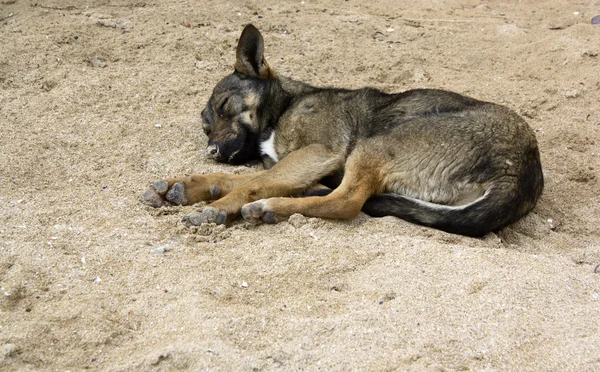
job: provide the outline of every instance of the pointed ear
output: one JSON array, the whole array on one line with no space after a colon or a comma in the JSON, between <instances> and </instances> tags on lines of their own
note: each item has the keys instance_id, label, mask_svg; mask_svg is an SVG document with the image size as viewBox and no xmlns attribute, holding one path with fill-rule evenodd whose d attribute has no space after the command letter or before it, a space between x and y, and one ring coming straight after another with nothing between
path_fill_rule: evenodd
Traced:
<instances>
[{"instance_id":1,"label":"pointed ear","mask_svg":"<svg viewBox=\"0 0 600 372\"><path fill-rule=\"evenodd\" d=\"M236 52L236 57L235 70L240 73L252 76L264 78L272 78L276 76L274 72L268 65L264 57L264 42L261 34L256 27L249 23L244 29L239 40Z\"/></svg>"}]
</instances>

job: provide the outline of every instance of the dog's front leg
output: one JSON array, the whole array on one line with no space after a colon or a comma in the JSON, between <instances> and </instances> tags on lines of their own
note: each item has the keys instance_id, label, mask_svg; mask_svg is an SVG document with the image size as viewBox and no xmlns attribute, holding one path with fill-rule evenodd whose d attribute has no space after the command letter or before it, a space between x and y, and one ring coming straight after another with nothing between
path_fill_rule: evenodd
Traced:
<instances>
[{"instance_id":1,"label":"dog's front leg","mask_svg":"<svg viewBox=\"0 0 600 372\"><path fill-rule=\"evenodd\" d=\"M155 182L149 188L141 197L141 201L145 204L154 207L158 207L172 205L189 205L204 201L216 200L228 194L234 189L256 177L260 177L265 171L236 175L231 174L217 173L202 175L194 175L187 177L172 178Z\"/></svg>"},{"instance_id":2,"label":"dog's front leg","mask_svg":"<svg viewBox=\"0 0 600 372\"><path fill-rule=\"evenodd\" d=\"M243 205L262 199L273 197L297 195L308 189L322 178L343 167L344 159L339 153L328 149L324 145L313 144L292 152L268 170L233 190L223 197L210 205L203 208L200 212L184 217L183 222L197 226L204 223L213 223L224 224L238 217Z\"/></svg>"}]
</instances>

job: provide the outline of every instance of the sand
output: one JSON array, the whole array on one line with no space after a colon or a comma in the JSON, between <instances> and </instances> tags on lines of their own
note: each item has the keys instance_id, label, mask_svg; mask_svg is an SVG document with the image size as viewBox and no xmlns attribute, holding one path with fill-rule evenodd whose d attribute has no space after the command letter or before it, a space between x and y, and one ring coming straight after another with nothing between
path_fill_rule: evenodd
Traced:
<instances>
[{"instance_id":1,"label":"sand","mask_svg":"<svg viewBox=\"0 0 600 372\"><path fill-rule=\"evenodd\" d=\"M600 10L598 1L511 2L463 0L433 1L203 1L109 1L1 0L0 5L0 367L1 371L41 370L361 370L558 370L567 371L600 370L600 271L600 99L600 26L588 23ZM193 206L154 210L139 203L139 197L152 181L192 173L255 171L258 167L220 165L204 158L205 139L199 117L215 83L232 70L237 39L244 25L252 22L264 33L268 63L280 73L314 84L350 88L372 86L392 93L414 88L442 88L510 106L529 121L539 141L547 188L536 209L522 221L479 240L445 233L390 217L375 219L362 214L353 221L330 221L294 215L287 223L253 226L240 221L227 228L210 226L189 230L178 222Z\"/></svg>"}]
</instances>

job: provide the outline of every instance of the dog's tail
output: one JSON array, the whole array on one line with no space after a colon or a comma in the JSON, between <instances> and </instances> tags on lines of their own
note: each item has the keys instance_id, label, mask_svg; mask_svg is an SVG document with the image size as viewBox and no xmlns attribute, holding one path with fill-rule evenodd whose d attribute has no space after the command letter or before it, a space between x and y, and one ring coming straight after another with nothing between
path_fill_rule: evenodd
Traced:
<instances>
[{"instance_id":1,"label":"dog's tail","mask_svg":"<svg viewBox=\"0 0 600 372\"><path fill-rule=\"evenodd\" d=\"M519 195L509 195L497 185L487 190L481 197L467 204L461 205L442 205L411 198L396 194L382 194L373 196L365 202L362 211L374 217L395 216L411 222L439 229L447 232L471 236L481 236L491 231L498 230L517 220L531 210L535 204L536 196L533 203L524 203L519 201Z\"/></svg>"},{"instance_id":2,"label":"dog's tail","mask_svg":"<svg viewBox=\"0 0 600 372\"><path fill-rule=\"evenodd\" d=\"M396 194L389 193L375 195L369 198L362 207L362 211L373 217L395 216L410 222L435 228L448 232L470 236L481 236L491 231L499 229L517 220L520 216L515 215L515 210L506 203L506 196L502 193L494 192L490 189L483 195L469 204L455 206L432 203ZM308 192L302 196L324 196L331 193L332 189L320 189Z\"/></svg>"}]
</instances>

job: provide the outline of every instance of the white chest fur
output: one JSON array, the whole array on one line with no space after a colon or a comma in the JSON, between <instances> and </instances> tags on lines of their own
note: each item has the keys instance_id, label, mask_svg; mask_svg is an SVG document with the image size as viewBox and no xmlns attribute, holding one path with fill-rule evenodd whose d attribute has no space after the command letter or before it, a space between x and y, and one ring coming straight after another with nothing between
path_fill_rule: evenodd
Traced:
<instances>
[{"instance_id":1,"label":"white chest fur","mask_svg":"<svg viewBox=\"0 0 600 372\"><path fill-rule=\"evenodd\" d=\"M273 131L270 136L267 140L260 143L260 151L262 155L266 155L268 156L276 163L279 161L278 156L275 150L275 132Z\"/></svg>"}]
</instances>

